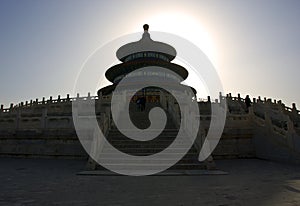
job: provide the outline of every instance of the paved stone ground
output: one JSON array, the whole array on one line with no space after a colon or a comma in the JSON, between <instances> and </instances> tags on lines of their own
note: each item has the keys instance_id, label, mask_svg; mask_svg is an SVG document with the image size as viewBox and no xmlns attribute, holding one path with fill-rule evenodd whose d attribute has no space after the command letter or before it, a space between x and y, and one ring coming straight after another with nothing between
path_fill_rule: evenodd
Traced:
<instances>
[{"instance_id":1,"label":"paved stone ground","mask_svg":"<svg viewBox=\"0 0 300 206\"><path fill-rule=\"evenodd\" d=\"M243 205L256 206L261 205L300 206L300 166L294 166L259 160L227 160L217 161L217 165L221 170L229 172L229 175L177 176L158 176L138 177L116 176L84 176L76 175L76 173L84 169L85 161L75 160L25 159L4 158L0 158L0 205L6 206L13 205L37 205L41 206L54 205L65 205L69 206L86 205L110 205L114 206L123 205L175 205L179 206L184 205L232 206Z\"/></svg>"}]
</instances>

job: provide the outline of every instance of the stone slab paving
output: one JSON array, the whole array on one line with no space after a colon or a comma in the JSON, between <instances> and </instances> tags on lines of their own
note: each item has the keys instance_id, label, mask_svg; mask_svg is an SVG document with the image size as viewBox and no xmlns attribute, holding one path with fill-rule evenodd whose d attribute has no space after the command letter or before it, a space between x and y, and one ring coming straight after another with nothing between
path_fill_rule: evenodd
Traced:
<instances>
[{"instance_id":1,"label":"stone slab paving","mask_svg":"<svg viewBox=\"0 0 300 206\"><path fill-rule=\"evenodd\" d=\"M0 158L0 205L7 206L27 206L36 205L40 206L57 205L77 206L78 205L110 205L114 206L125 205L173 205L182 206L188 205L237 206L242 205L257 206L261 205L265 206L272 205L300 206L300 166L295 166L254 159L242 160L220 160L216 162L219 169L228 172L228 175L166 176L131 177L121 176L77 175L78 172L83 171L86 161L76 160L29 159Z\"/></svg>"}]
</instances>

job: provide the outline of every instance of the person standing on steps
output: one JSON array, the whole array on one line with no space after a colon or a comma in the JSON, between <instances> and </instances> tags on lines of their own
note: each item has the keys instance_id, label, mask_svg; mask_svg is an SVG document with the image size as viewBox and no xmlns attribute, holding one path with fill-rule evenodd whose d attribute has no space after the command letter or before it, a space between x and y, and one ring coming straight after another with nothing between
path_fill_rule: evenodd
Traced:
<instances>
[{"instance_id":1,"label":"person standing on steps","mask_svg":"<svg viewBox=\"0 0 300 206\"><path fill-rule=\"evenodd\" d=\"M251 106L251 102L252 103L250 98L249 95L246 95L245 101L246 109L247 114L249 111L249 107Z\"/></svg>"},{"instance_id":2,"label":"person standing on steps","mask_svg":"<svg viewBox=\"0 0 300 206\"><path fill-rule=\"evenodd\" d=\"M141 111L141 99L139 96L136 101L137 106L137 110L140 111Z\"/></svg>"},{"instance_id":3,"label":"person standing on steps","mask_svg":"<svg viewBox=\"0 0 300 206\"><path fill-rule=\"evenodd\" d=\"M144 111L145 109L146 99L143 95L143 97L141 97L140 101L141 107L141 111Z\"/></svg>"}]
</instances>

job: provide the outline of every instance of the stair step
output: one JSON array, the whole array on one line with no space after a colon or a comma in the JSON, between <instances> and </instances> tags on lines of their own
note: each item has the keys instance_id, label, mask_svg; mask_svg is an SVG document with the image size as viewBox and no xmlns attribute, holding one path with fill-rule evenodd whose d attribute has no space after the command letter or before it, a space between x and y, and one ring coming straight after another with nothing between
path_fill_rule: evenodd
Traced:
<instances>
[{"instance_id":1,"label":"stair step","mask_svg":"<svg viewBox=\"0 0 300 206\"><path fill-rule=\"evenodd\" d=\"M119 156L120 155L112 152L113 153L104 152L106 153L101 153L101 158L118 158ZM174 159L177 155L177 153L170 153L166 154L160 154L161 158L172 159L172 158ZM198 153L194 153L190 152L190 153L185 154L184 158L193 158L193 159L197 157L198 157L199 154ZM136 156L145 156L149 155L149 153L145 153L141 152L139 153L135 153Z\"/></svg>"},{"instance_id":2,"label":"stair step","mask_svg":"<svg viewBox=\"0 0 300 206\"><path fill-rule=\"evenodd\" d=\"M132 163L139 164L165 164L171 161L175 161L181 164L196 164L198 163L197 160L189 158L184 158L178 161L177 160L176 158L170 159L166 159L160 158L162 159L156 159L150 160L145 163L145 161L144 160L132 159L126 159L108 158L101 158L100 156L99 160L108 164L134 164Z\"/></svg>"},{"instance_id":3,"label":"stair step","mask_svg":"<svg viewBox=\"0 0 300 206\"><path fill-rule=\"evenodd\" d=\"M162 148L120 148L118 149L122 149L123 152L132 154L139 153L150 153L148 154L158 153L165 149L164 147ZM185 151L187 149L181 148L173 148L168 150L170 154L171 153L181 153ZM104 153L108 152L112 152L115 150L108 148L104 147L102 151ZM191 148L193 149L189 151L196 153L198 151L194 148Z\"/></svg>"},{"instance_id":4,"label":"stair step","mask_svg":"<svg viewBox=\"0 0 300 206\"><path fill-rule=\"evenodd\" d=\"M165 164L129 164L125 163L127 164L108 164L109 168L116 170L121 170L129 168L132 168L132 170L152 170L162 168L160 167L167 165ZM170 167L169 169L205 169L207 168L205 164L203 163L197 163L193 164L176 164ZM101 166L100 168L102 168Z\"/></svg>"},{"instance_id":5,"label":"stair step","mask_svg":"<svg viewBox=\"0 0 300 206\"><path fill-rule=\"evenodd\" d=\"M169 143L162 143L154 144L156 143L148 144L140 144L134 143L136 144L130 143L125 144L120 142L118 143L112 143L113 146L117 148L126 148L130 149L134 148L143 149L150 149L155 148L159 149L166 148L170 145L170 141ZM186 144L176 144L175 143L174 148L187 148L190 146Z\"/></svg>"},{"instance_id":6,"label":"stair step","mask_svg":"<svg viewBox=\"0 0 300 206\"><path fill-rule=\"evenodd\" d=\"M189 136L182 136L187 139L176 142L175 148L169 149L167 154L160 154L161 158L157 160L142 161L138 156L149 156L163 151L173 143L179 132L178 128L175 127L169 115L167 115L167 121L164 130L154 139L147 141L139 141L128 138L123 134L114 126L110 129L107 139L117 150L138 157L131 159L119 159L119 155L114 150L109 148L104 145L103 149L100 155L100 160L116 170L126 170L131 169L132 171L137 170L143 170L148 171L158 169L165 165L169 165L170 161L177 163L169 168L171 170L193 170L206 169L206 163L197 160L199 154L196 148L192 145L179 161L177 158L178 155L185 152L189 145L185 140L189 141ZM130 104L130 108L129 112L132 123L134 124L139 128L147 128L151 125L148 116L151 105L150 104L146 106L146 111L138 111L135 104ZM99 165L98 165L97 169L105 169ZM120 118L124 117L121 111ZM157 129L152 131L157 133ZM130 132L127 128L123 129ZM159 106L159 104L155 104L154 106Z\"/></svg>"}]
</instances>

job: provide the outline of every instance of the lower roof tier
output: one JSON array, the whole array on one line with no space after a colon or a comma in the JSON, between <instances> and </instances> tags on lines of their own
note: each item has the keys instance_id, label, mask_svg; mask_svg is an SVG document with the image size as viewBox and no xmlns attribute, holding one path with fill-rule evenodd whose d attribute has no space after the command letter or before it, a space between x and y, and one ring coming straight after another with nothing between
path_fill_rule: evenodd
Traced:
<instances>
[{"instance_id":1,"label":"lower roof tier","mask_svg":"<svg viewBox=\"0 0 300 206\"><path fill-rule=\"evenodd\" d=\"M112 84L114 85L109 85L98 90L98 96L100 96L100 94L104 95L104 96L112 94L112 93L115 89L117 85L118 84ZM192 91L195 96L197 93L197 91L192 87L186 85L180 84L175 84L171 86L177 91L183 91L181 92L193 90ZM132 84L134 85L126 85L126 87L124 87L124 90L136 89L136 85ZM156 87L150 87L153 88L157 88L157 90L161 90L160 88Z\"/></svg>"},{"instance_id":2,"label":"lower roof tier","mask_svg":"<svg viewBox=\"0 0 300 206\"><path fill-rule=\"evenodd\" d=\"M160 67L171 70L177 74L184 80L186 79L188 75L188 71L183 67L179 65L172 63L160 60L152 59L146 59L142 58L144 59L140 59L132 61L121 63L113 66L106 71L105 75L108 80L115 83L115 79L120 76L124 76L129 73L138 69L143 68L149 66L155 66Z\"/></svg>"}]
</instances>

